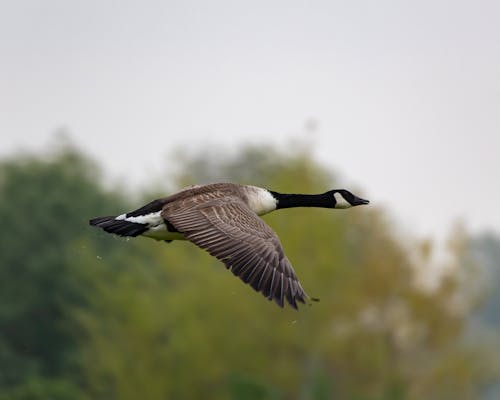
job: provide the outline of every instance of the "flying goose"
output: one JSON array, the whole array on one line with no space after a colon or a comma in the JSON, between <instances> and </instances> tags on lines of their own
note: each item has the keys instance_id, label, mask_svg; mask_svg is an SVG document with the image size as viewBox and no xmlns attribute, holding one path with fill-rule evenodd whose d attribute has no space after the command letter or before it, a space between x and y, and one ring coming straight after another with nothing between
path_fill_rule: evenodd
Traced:
<instances>
[{"instance_id":1,"label":"flying goose","mask_svg":"<svg viewBox=\"0 0 500 400\"><path fill-rule=\"evenodd\" d=\"M170 196L155 200L134 211L116 216L97 217L90 220L90 225L101 228L107 232L122 236L143 236L168 242L175 240L188 240L223 262L232 273L261 293L270 300L274 300L280 307L284 307L284 298L293 308L297 309L297 301L304 303L310 298L304 291L297 278L290 262L284 253L277 235L259 216L278 209L296 207L317 207L342 209L370 203L343 189L331 190L322 194L284 194L253 186L228 183L216 183L204 185L196 185L185 188Z\"/></svg>"}]
</instances>

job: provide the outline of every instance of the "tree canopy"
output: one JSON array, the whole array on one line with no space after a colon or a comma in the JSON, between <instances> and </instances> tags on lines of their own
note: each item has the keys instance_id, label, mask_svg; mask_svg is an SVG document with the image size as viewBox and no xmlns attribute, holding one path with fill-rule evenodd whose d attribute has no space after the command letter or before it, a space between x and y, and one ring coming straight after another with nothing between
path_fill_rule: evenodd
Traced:
<instances>
[{"instance_id":1,"label":"tree canopy","mask_svg":"<svg viewBox=\"0 0 500 400\"><path fill-rule=\"evenodd\" d=\"M434 291L422 291L415 283L415 271L425 267L419 242L401 239L378 206L346 211L313 209L283 210L263 218L277 232L305 290L322 301L297 310L278 308L230 274L223 265L190 243L176 242L169 244L141 238L130 240L114 237L88 227L88 219L99 215L118 214L140 206L104 186L97 166L72 147L66 147L49 156L29 155L4 160L0 165L0 340L0 399L193 399L390 399L467 399L479 397L485 384L496 376L488 357L488 347L463 342L468 313L458 313L449 302L464 283L448 277ZM231 181L262 186L283 192L321 192L336 186L335 176L305 151L284 151L250 145L225 158L207 151L179 159L182 167L164 186L178 187L188 184L215 181ZM146 197L135 192L133 198Z\"/></svg>"}]
</instances>

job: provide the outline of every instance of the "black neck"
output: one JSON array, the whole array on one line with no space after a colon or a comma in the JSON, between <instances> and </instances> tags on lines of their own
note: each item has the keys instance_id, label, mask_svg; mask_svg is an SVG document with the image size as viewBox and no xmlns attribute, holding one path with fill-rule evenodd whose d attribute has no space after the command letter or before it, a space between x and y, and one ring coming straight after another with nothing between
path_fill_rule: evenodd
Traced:
<instances>
[{"instance_id":1,"label":"black neck","mask_svg":"<svg viewBox=\"0 0 500 400\"><path fill-rule=\"evenodd\" d=\"M271 192L273 196L278 200L277 209L289 208L296 207L312 207L329 208L333 208L335 204L333 196L329 196L327 193L319 194L283 194L275 192Z\"/></svg>"}]
</instances>

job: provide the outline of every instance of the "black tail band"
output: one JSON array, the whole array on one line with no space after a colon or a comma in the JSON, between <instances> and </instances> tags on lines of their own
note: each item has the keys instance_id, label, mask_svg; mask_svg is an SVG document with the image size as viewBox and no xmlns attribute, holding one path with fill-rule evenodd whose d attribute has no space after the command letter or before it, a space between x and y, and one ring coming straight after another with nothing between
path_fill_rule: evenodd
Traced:
<instances>
[{"instance_id":1,"label":"black tail band","mask_svg":"<svg viewBox=\"0 0 500 400\"><path fill-rule=\"evenodd\" d=\"M104 217L99 217L91 219L89 222L90 225L98 227L109 233L111 233L122 236L137 236L143 233L148 230L148 226L144 224L126 221L127 220L117 220L115 216L108 216Z\"/></svg>"}]
</instances>

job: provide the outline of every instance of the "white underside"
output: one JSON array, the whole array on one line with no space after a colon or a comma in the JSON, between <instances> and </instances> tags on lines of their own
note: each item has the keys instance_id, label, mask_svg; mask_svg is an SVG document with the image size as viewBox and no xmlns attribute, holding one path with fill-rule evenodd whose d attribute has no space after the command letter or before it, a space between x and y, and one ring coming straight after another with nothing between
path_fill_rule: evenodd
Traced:
<instances>
[{"instance_id":1,"label":"white underside","mask_svg":"<svg viewBox=\"0 0 500 400\"><path fill-rule=\"evenodd\" d=\"M124 220L135 223L145 224L153 226L162 224L163 223L163 219L161 216L161 211L157 212L133 217L126 217L126 214L123 214L114 218L117 220Z\"/></svg>"},{"instance_id":2,"label":"white underside","mask_svg":"<svg viewBox=\"0 0 500 400\"><path fill-rule=\"evenodd\" d=\"M125 220L130 222L144 224L149 226L149 229L141 235L147 237L152 238L158 240L186 240L183 234L176 232L172 232L168 231L164 220L161 216L161 211L152 213L146 215L131 217L126 217L126 214L123 214L115 218L117 220Z\"/></svg>"}]
</instances>

